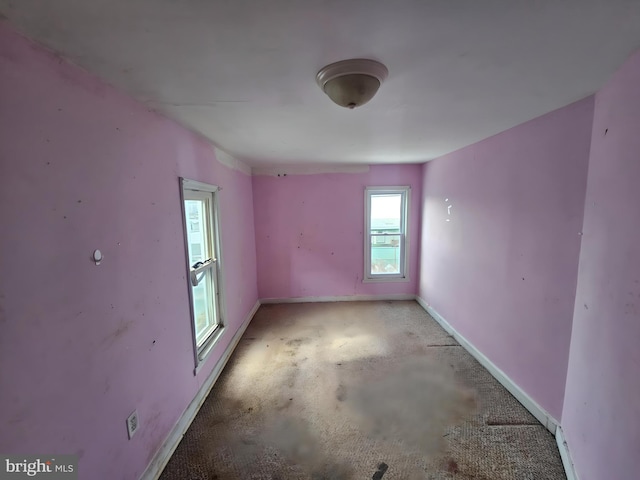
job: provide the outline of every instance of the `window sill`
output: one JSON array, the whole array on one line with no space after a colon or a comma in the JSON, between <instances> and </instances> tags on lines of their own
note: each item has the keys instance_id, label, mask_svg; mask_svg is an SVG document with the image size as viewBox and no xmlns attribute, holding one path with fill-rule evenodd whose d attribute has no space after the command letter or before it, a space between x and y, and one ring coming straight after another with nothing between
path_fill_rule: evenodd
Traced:
<instances>
[{"instance_id":1,"label":"window sill","mask_svg":"<svg viewBox=\"0 0 640 480\"><path fill-rule=\"evenodd\" d=\"M411 280L406 276L402 277L386 276L379 277L371 277L363 279L363 283L389 283L408 282Z\"/></svg>"},{"instance_id":2,"label":"window sill","mask_svg":"<svg viewBox=\"0 0 640 480\"><path fill-rule=\"evenodd\" d=\"M208 357L211 353L214 347L220 340L224 333L226 327L222 326L215 330L209 338L205 345L202 349L197 355L197 364L194 370L194 376L197 375L205 363Z\"/></svg>"}]
</instances>

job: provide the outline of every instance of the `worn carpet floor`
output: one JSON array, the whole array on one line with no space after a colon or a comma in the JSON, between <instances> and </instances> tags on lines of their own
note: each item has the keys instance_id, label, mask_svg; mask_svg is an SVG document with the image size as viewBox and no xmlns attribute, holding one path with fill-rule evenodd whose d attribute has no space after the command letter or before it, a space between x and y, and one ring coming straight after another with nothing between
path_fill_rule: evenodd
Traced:
<instances>
[{"instance_id":1,"label":"worn carpet floor","mask_svg":"<svg viewBox=\"0 0 640 480\"><path fill-rule=\"evenodd\" d=\"M399 302L353 302L310 304L265 305L259 309L228 364L161 476L161 480L243 480L334 479L411 480L415 479L534 480L566 479L554 437L509 394L489 373L413 301Z\"/></svg>"}]
</instances>

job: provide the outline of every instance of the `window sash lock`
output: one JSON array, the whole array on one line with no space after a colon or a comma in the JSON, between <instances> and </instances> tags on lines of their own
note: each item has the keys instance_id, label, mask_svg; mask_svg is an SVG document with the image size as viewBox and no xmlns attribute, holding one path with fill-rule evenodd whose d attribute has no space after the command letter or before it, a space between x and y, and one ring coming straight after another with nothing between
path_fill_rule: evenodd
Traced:
<instances>
[{"instance_id":1,"label":"window sash lock","mask_svg":"<svg viewBox=\"0 0 640 480\"><path fill-rule=\"evenodd\" d=\"M198 262L191 267L190 272L190 276L191 284L196 288L202 280L207 270L212 269L215 264L216 264L217 260L216 258L210 258L202 262Z\"/></svg>"}]
</instances>

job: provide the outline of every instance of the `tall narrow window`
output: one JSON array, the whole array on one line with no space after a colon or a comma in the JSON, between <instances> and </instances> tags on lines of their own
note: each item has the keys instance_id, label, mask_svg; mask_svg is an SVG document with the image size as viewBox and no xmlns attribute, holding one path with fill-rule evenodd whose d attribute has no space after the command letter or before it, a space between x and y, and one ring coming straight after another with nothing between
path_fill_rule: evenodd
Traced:
<instances>
[{"instance_id":1,"label":"tall narrow window","mask_svg":"<svg viewBox=\"0 0 640 480\"><path fill-rule=\"evenodd\" d=\"M407 219L410 187L367 187L365 191L365 203L366 207L365 218L365 281L402 281L407 279L406 273L407 255Z\"/></svg>"},{"instance_id":2,"label":"tall narrow window","mask_svg":"<svg viewBox=\"0 0 640 480\"><path fill-rule=\"evenodd\" d=\"M220 283L220 266L221 262L217 203L218 187L181 178L187 263L189 293L191 304L191 314L196 366L204 359L222 330Z\"/></svg>"}]
</instances>

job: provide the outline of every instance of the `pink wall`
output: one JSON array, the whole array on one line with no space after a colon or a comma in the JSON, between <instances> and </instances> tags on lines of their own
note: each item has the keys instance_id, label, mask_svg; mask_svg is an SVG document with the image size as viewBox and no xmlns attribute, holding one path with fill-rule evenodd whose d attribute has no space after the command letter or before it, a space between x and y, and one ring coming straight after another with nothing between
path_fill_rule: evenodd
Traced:
<instances>
[{"instance_id":1,"label":"pink wall","mask_svg":"<svg viewBox=\"0 0 640 480\"><path fill-rule=\"evenodd\" d=\"M573 311L593 108L593 98L590 97L438 159L424 164L422 235L419 295L556 419L561 418Z\"/></svg>"},{"instance_id":2,"label":"pink wall","mask_svg":"<svg viewBox=\"0 0 640 480\"><path fill-rule=\"evenodd\" d=\"M367 173L343 173L253 177L256 242L258 265L258 288L260 298L397 294L414 294L417 289L420 204L421 190L420 165L396 165L392 166L372 166ZM412 186L409 226L409 282L395 283L363 283L364 263L363 229L364 225L364 188L372 185L408 185Z\"/></svg>"},{"instance_id":3,"label":"pink wall","mask_svg":"<svg viewBox=\"0 0 640 480\"><path fill-rule=\"evenodd\" d=\"M193 397L257 298L251 178L217 163L211 146L197 136L155 114L92 77L12 32L6 24L0 22L0 267L0 453L76 453L80 455L80 478L137 479ZM220 199L229 331L197 377L194 373L178 183L179 175L224 186ZM127 439L125 417L137 407L142 426L131 442ZM101 266L95 266L89 256L98 247L106 256Z\"/></svg>"},{"instance_id":4,"label":"pink wall","mask_svg":"<svg viewBox=\"0 0 640 480\"><path fill-rule=\"evenodd\" d=\"M637 52L596 96L582 243L565 402L563 413L563 427L580 480L625 480L637 477L640 470L640 270L640 52Z\"/></svg>"}]
</instances>

